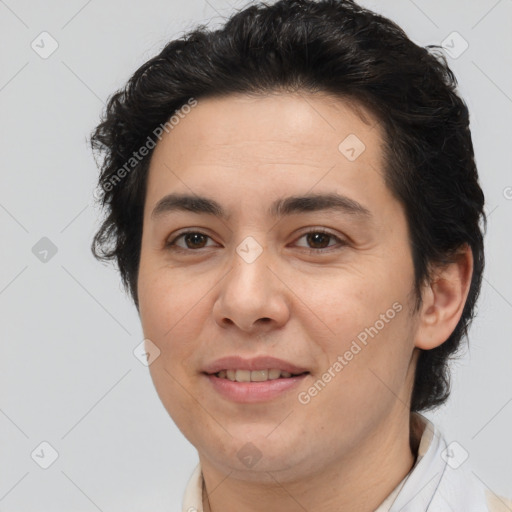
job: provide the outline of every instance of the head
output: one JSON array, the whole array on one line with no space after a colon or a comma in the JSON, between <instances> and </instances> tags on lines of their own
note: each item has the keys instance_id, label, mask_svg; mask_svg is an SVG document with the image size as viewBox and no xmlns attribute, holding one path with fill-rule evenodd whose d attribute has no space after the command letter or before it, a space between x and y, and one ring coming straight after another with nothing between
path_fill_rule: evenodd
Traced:
<instances>
[{"instance_id":1,"label":"head","mask_svg":"<svg viewBox=\"0 0 512 512\"><path fill-rule=\"evenodd\" d=\"M483 194L477 178L467 107L457 93L455 77L436 48L422 48L411 42L395 23L345 0L281 0L272 5L253 5L237 13L215 32L202 27L172 42L135 72L125 87L110 98L103 119L92 135L93 148L103 155L99 183L106 216L93 242L93 253L101 260L114 260L140 314L144 333L162 352L150 368L158 393L174 420L196 447L229 449L227 435L239 443L256 439L270 454L272 439L265 437L283 413L283 404L254 404L252 408L221 401L197 404L210 398L201 368L218 357L233 354L271 354L303 364L310 373L302 397L294 406L294 434L278 440L287 450L309 431L302 418L314 418L311 429L341 421L349 434L335 437L345 447L370 430L373 420L401 407L421 412L442 405L449 396L449 358L457 352L473 317L484 268L483 237L480 222L485 222ZM330 367L335 375L320 393L307 391ZM340 372L332 368L337 357L351 351L353 355ZM333 209L330 195L346 196L342 209ZM298 464L308 456L307 450L289 457L287 464ZM195 411L213 434L201 431L191 413ZM240 248L248 250L257 257L249 263ZM310 452L329 456L310 443ZM180 201L159 203L170 194Z\"/></svg>"}]
</instances>

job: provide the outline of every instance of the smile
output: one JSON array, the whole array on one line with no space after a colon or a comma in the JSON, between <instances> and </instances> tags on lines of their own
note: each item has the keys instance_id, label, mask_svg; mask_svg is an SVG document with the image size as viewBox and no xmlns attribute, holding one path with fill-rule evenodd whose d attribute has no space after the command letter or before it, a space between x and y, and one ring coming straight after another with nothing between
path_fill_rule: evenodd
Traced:
<instances>
[{"instance_id":1,"label":"smile","mask_svg":"<svg viewBox=\"0 0 512 512\"><path fill-rule=\"evenodd\" d=\"M227 379L231 381L242 382L261 382L283 378L289 378L293 376L302 375L302 373L294 375L289 372L278 369L256 370L253 371L237 369L237 370L230 369L228 370L222 370L215 374L219 378Z\"/></svg>"},{"instance_id":2,"label":"smile","mask_svg":"<svg viewBox=\"0 0 512 512\"><path fill-rule=\"evenodd\" d=\"M279 370L272 371L268 370L249 371L245 370L229 370L230 378L228 378L227 371L222 370L216 374L205 374L213 390L216 394L233 402L242 403L250 403L267 402L279 397L284 397L286 393L296 388L309 374L309 372L295 375ZM252 373L257 374L255 379L259 378L262 380L252 380ZM279 372L278 377L270 378L277 374ZM243 379L247 380L238 380L238 378ZM217 376L225 374L225 376Z\"/></svg>"}]
</instances>

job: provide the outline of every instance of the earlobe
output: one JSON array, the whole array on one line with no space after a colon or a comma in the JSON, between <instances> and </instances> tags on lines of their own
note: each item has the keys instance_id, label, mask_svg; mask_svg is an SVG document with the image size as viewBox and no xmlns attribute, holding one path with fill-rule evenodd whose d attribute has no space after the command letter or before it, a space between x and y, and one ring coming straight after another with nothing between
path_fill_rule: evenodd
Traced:
<instances>
[{"instance_id":1,"label":"earlobe","mask_svg":"<svg viewBox=\"0 0 512 512\"><path fill-rule=\"evenodd\" d=\"M422 295L423 302L419 315L419 322L415 337L415 346L424 350L430 350L444 343L452 333L460 320L469 291L473 270L473 258L471 248L467 244L454 255L452 262L434 268L432 281L424 287Z\"/></svg>"}]
</instances>

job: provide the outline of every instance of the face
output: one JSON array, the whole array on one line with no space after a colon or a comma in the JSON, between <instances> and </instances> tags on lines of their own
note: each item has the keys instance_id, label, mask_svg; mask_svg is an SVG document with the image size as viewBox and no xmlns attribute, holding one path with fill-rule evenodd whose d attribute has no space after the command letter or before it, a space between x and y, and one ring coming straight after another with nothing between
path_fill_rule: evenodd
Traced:
<instances>
[{"instance_id":1,"label":"face","mask_svg":"<svg viewBox=\"0 0 512 512\"><path fill-rule=\"evenodd\" d=\"M282 94L256 98L239 95L202 101L158 143L151 160L145 205L138 287L140 317L149 351L161 351L149 368L159 397L175 423L198 451L202 462L225 472L240 471L249 479L265 471L281 471L283 479L309 473L341 458L361 457L357 450L377 432L409 414L406 405L412 388L414 339L417 328L412 291L414 274L405 213L383 180L383 131L371 114L360 108L357 113L347 102L322 95ZM207 373L220 370L214 362L229 356L239 356L244 361L219 363L220 368L284 368L284 363L251 359L272 356L294 366L298 377L283 376L266 382L233 382ZM252 381L270 375L254 371ZM246 379L249 372L239 372L236 378ZM197 200L177 200L185 194Z\"/></svg>"}]
</instances>

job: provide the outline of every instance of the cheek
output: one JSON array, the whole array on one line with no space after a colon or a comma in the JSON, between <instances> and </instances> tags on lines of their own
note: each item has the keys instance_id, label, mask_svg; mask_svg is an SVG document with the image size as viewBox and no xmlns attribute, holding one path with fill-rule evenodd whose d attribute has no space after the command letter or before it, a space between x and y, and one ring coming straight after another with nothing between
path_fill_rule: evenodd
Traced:
<instances>
[{"instance_id":1,"label":"cheek","mask_svg":"<svg viewBox=\"0 0 512 512\"><path fill-rule=\"evenodd\" d=\"M203 350L209 336L204 333L205 326L211 325L211 298L208 293L212 291L212 283L208 278L193 279L181 272L175 272L155 266L154 269L141 270L139 281L139 293L140 315L144 336L152 341L160 350L160 356L149 368L158 391L168 410L177 402L183 405L188 396L180 386L190 387L195 377L197 354Z\"/></svg>"},{"instance_id":2,"label":"cheek","mask_svg":"<svg viewBox=\"0 0 512 512\"><path fill-rule=\"evenodd\" d=\"M329 425L338 420L348 432L356 432L361 436L365 435L364 428L374 425L378 418L386 414L395 407L400 407L407 401L405 384L412 349L407 340L409 326L405 307L384 325L374 320L366 327L361 328L361 322L352 320L339 328L340 335L331 338L323 347L328 362L321 367L315 376L302 391L302 403L308 399L310 404L304 406L304 413L314 411L316 422L321 425Z\"/></svg>"},{"instance_id":3,"label":"cheek","mask_svg":"<svg viewBox=\"0 0 512 512\"><path fill-rule=\"evenodd\" d=\"M138 283L140 317L145 336L166 343L166 339L171 339L176 331L182 326L182 322L193 312L194 306L197 302L197 287L187 286L187 282L178 274L174 275L167 270L156 267L152 270L141 267ZM193 324L187 322L189 328Z\"/></svg>"},{"instance_id":4,"label":"cheek","mask_svg":"<svg viewBox=\"0 0 512 512\"><path fill-rule=\"evenodd\" d=\"M378 381L379 376L392 389L398 390L406 373L412 349L412 325L409 316L409 284L413 279L412 273L403 272L401 279L397 279L389 272L373 271L367 266L368 272L343 273L343 277L317 282L308 291L308 305L314 314L310 316L311 320L301 323L323 354L319 373L327 372L330 367L337 383L330 389L341 388L342 392L337 394L336 400L356 403L375 393L385 392L385 385ZM332 366L338 360L337 372Z\"/></svg>"},{"instance_id":5,"label":"cheek","mask_svg":"<svg viewBox=\"0 0 512 512\"><path fill-rule=\"evenodd\" d=\"M179 278L172 280L161 271L149 272L142 270L139 276L139 301L141 322L145 338L150 339L160 350L159 355L149 367L149 371L158 396L171 418L184 433L194 431L190 411L195 410L198 397L193 398L189 390L191 386L191 375L186 363L197 349L192 340L199 338L198 322L196 318L201 306L194 290L190 290Z\"/></svg>"},{"instance_id":6,"label":"cheek","mask_svg":"<svg viewBox=\"0 0 512 512\"><path fill-rule=\"evenodd\" d=\"M306 303L310 310L312 320L318 325L320 319L323 326L322 330L342 348L350 340L365 332L365 328L372 327L378 320L380 325L380 315L388 313L386 319L394 317L396 312L393 308L393 303L403 301L399 290L385 281L369 269L365 272L360 271L352 272L345 270L338 275L332 274L322 279L309 280L300 294L308 299Z\"/></svg>"}]
</instances>

